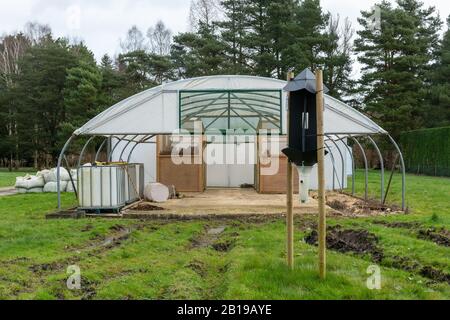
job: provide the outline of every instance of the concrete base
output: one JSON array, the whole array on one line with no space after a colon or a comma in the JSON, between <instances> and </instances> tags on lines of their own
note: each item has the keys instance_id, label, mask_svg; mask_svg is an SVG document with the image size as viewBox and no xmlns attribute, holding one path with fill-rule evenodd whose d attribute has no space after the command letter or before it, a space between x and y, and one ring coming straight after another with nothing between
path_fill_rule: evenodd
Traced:
<instances>
[{"instance_id":1,"label":"concrete base","mask_svg":"<svg viewBox=\"0 0 450 320\"><path fill-rule=\"evenodd\" d=\"M254 189L209 189L202 193L186 193L182 199L169 200L168 202L155 205L164 209L164 211L134 211L131 209L123 211L124 218L143 217L147 215L154 217L172 217L177 216L189 218L193 218L204 217L209 218L213 217L269 215L278 216L286 213L286 195L276 195L258 194ZM312 199L306 204L300 204L297 194L294 204L294 214L298 215L303 214L317 214L317 201ZM334 209L328 208L330 214L334 213Z\"/></svg>"}]
</instances>

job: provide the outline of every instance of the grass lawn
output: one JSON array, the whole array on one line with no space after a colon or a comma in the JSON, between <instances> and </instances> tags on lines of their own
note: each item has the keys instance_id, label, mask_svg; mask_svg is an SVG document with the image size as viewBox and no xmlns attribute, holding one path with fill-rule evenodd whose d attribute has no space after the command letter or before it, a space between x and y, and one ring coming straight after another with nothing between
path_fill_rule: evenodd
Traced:
<instances>
[{"instance_id":1,"label":"grass lawn","mask_svg":"<svg viewBox=\"0 0 450 320\"><path fill-rule=\"evenodd\" d=\"M9 172L9 170L4 168L0 168L0 188L9 187L10 187L14 186L16 181L16 177L23 176L27 174L35 174L37 170L30 168L21 168L17 171L13 170L12 172Z\"/></svg>"},{"instance_id":2,"label":"grass lawn","mask_svg":"<svg viewBox=\"0 0 450 320\"><path fill-rule=\"evenodd\" d=\"M259 221L197 221L183 222L91 219L73 220L45 220L45 213L55 210L56 196L51 194L29 195L17 195L0 198L0 299L244 299L450 299L450 248L420 237L420 230L433 227L450 229L450 179L423 177L408 175L408 202L411 214L373 218L329 218L329 225L339 225L346 229L365 229L377 236L377 247L383 252L383 258L376 262L381 268L382 290L370 290L366 288L367 268L375 263L369 254L341 253L330 250L328 254L328 279L320 282L317 273L317 249L303 241L317 217L306 216L296 220L295 271L288 271L285 265L285 225L282 219ZM66 286L68 265L77 265L81 268L82 290L70 291ZM399 199L400 177L396 175L389 201L397 203ZM378 172L371 172L370 192L378 195ZM75 206L73 195L63 194L63 202L66 207ZM362 194L363 173L357 172L357 191ZM227 227L222 235L212 235L209 230L223 226ZM401 221L400 227L388 224Z\"/></svg>"}]
</instances>

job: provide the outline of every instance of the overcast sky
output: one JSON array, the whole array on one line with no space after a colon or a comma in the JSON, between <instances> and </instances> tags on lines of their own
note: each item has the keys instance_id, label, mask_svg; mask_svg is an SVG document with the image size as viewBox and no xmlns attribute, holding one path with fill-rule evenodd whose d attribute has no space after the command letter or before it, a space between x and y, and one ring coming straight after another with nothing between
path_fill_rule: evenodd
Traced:
<instances>
[{"instance_id":1,"label":"overcast sky","mask_svg":"<svg viewBox=\"0 0 450 320\"><path fill-rule=\"evenodd\" d=\"M13 0L0 0L0 34L21 30L27 21L36 21L42 23L49 24L56 36L68 36L83 39L98 59L105 53L113 55L119 52L119 38L124 37L128 29L133 25L137 25L141 30L145 31L159 20L163 20L174 33L188 30L188 17L190 0ZM357 28L357 18L361 10L366 10L372 7L376 0L322 0L322 6L333 14L338 14L342 17L349 17L353 23L354 27ZM436 6L443 21L450 13L450 7L449 0L421 0L427 5Z\"/></svg>"}]
</instances>

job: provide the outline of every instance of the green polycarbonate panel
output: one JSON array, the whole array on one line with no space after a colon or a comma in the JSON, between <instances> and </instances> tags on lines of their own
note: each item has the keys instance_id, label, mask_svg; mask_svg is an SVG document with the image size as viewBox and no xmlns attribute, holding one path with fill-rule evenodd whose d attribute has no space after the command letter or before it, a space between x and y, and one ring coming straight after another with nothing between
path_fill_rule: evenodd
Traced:
<instances>
[{"instance_id":1,"label":"green polycarbonate panel","mask_svg":"<svg viewBox=\"0 0 450 320\"><path fill-rule=\"evenodd\" d=\"M180 128L187 128L192 127L185 124L195 121L202 121L204 127L207 132L217 130L224 132L228 130L242 130L249 134L256 134L258 128L262 123L264 128L282 130L282 92L278 90L236 90L232 91L222 90L212 90L196 91L180 91L179 101L180 109Z\"/></svg>"}]
</instances>

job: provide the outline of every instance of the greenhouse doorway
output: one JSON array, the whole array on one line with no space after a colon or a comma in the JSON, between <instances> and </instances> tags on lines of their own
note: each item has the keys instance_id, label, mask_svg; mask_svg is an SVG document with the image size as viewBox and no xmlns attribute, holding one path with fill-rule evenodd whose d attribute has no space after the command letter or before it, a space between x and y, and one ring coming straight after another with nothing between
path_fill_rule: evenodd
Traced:
<instances>
[{"instance_id":1,"label":"greenhouse doorway","mask_svg":"<svg viewBox=\"0 0 450 320\"><path fill-rule=\"evenodd\" d=\"M223 188L236 188L244 186L256 186L257 152L257 136L264 130L282 134L282 104L283 94L281 90L262 90L184 90L179 92L179 105L180 109L179 118L180 128L193 133L194 123L200 123L206 140L205 154L206 170L205 187L210 188L218 187Z\"/></svg>"},{"instance_id":2,"label":"greenhouse doorway","mask_svg":"<svg viewBox=\"0 0 450 320\"><path fill-rule=\"evenodd\" d=\"M237 188L245 186L255 186L256 156L256 147L254 143L236 143L213 143L207 144L205 152L206 154L206 188Z\"/></svg>"}]
</instances>

